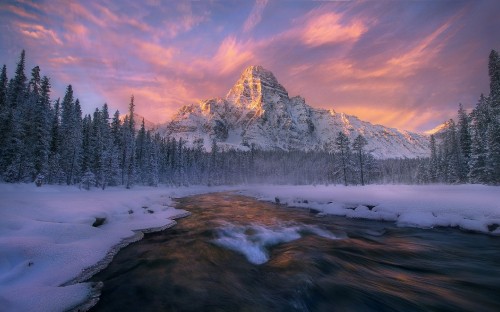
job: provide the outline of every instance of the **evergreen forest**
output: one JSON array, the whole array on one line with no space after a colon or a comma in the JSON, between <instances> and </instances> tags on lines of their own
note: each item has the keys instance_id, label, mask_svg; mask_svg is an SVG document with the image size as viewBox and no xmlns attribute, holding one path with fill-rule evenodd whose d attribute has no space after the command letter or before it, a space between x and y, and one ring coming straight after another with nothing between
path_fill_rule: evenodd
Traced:
<instances>
[{"instance_id":1,"label":"evergreen forest","mask_svg":"<svg viewBox=\"0 0 500 312\"><path fill-rule=\"evenodd\" d=\"M190 147L184 141L162 136L153 130L145 129L144 120L135 120L136 103L131 95L126 116L120 119L120 111L110 112L107 103L96 109L92 114L83 115L79 99L75 98L72 85L68 85L63 98L51 99L51 78L42 76L40 66L35 66L27 77L25 66L25 51L22 51L12 78L7 77L7 66L3 65L0 77L0 181L16 183L59 184L76 185L88 189L95 187L122 186L129 188L135 185L159 186L218 185L253 183L297 184L342 184L347 185L382 184L473 183L500 185L500 58L497 51L492 50L489 56L488 72L490 80L490 94L480 96L474 109L468 113L460 103L456 120L450 119L440 131L430 137L430 154L428 158L377 160L366 150L367 140L361 135L351 142L344 133L339 132L333 150L311 151L261 151L252 147L247 150L221 150L215 140L211 142L211 152L204 151L204 142L197 142Z\"/></svg>"}]
</instances>

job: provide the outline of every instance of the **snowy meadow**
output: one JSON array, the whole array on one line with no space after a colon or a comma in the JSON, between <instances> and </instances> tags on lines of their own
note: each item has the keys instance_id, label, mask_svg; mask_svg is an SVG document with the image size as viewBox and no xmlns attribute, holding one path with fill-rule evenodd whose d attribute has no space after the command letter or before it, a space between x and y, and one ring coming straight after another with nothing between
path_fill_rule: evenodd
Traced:
<instances>
[{"instance_id":1,"label":"snowy meadow","mask_svg":"<svg viewBox=\"0 0 500 312\"><path fill-rule=\"evenodd\" d=\"M438 226L452 227L492 235L500 235L500 187L479 185L442 185L420 186L394 185L346 186L288 186L260 185L233 187L204 187L172 188L136 187L132 189L117 188L82 190L72 186L44 186L39 188L32 184L0 184L0 299L2 311L63 311L76 308L88 308L98 300L99 286L84 281L106 266L119 249L134 241L141 239L144 232L159 231L175 225L175 218L187 216L189 212L173 208L173 198L209 192L233 191L262 200L319 211L318 215L329 214L358 218L393 221L399 226L430 228Z\"/></svg>"}]
</instances>

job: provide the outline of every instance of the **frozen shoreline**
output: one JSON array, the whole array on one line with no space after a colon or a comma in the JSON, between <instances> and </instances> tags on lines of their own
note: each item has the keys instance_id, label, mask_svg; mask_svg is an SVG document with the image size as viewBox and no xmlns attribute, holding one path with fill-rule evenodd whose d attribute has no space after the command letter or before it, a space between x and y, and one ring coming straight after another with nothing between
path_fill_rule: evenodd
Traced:
<instances>
[{"instance_id":1,"label":"frozen shoreline","mask_svg":"<svg viewBox=\"0 0 500 312\"><path fill-rule=\"evenodd\" d=\"M4 311L62 311L90 308L97 302L100 284L84 282L111 262L114 255L123 247L142 238L145 232L161 231L176 224L174 219L186 216L189 212L172 208L172 198L221 191L233 191L262 200L317 210L321 213L356 218L393 221L398 225L431 228L437 226L449 226L492 235L500 235L500 187L477 185L441 185L419 186L391 185L371 185L362 187L326 186L287 186L267 185L173 188L136 187L130 190L122 188L111 188L104 191L97 189L86 191L66 186L45 186L38 188L31 184L0 184L0 305Z\"/></svg>"},{"instance_id":2,"label":"frozen shoreline","mask_svg":"<svg viewBox=\"0 0 500 312\"><path fill-rule=\"evenodd\" d=\"M239 193L261 200L280 203L295 207L314 209L320 213L355 218L388 221L394 221L398 226L405 227L431 228L436 227L456 227L462 230L471 231L496 236L500 236L500 187L496 186L476 185L393 185L342 186L249 186Z\"/></svg>"},{"instance_id":3,"label":"frozen shoreline","mask_svg":"<svg viewBox=\"0 0 500 312\"><path fill-rule=\"evenodd\" d=\"M142 238L144 233L163 230L174 225L174 219L186 216L188 211L173 209L172 197L181 197L223 189L213 187L167 188L136 187L129 190L123 188L95 189L90 191L80 190L76 187L48 185L38 188L31 184L0 184L0 305L3 311L64 311L80 308L91 308L93 299L96 303L98 290L92 283L83 282L108 264L119 250L129 244Z\"/></svg>"},{"instance_id":4,"label":"frozen shoreline","mask_svg":"<svg viewBox=\"0 0 500 312\"><path fill-rule=\"evenodd\" d=\"M61 285L63 287L79 283L83 283L99 272L107 267L112 261L115 255L123 248L133 243L141 240L144 238L144 234L158 232L165 230L178 224L173 220L163 226L152 228L148 228L140 230L134 230L135 234L133 236L124 239L119 243L111 248L108 252L106 256L93 266L86 268L75 278ZM91 287L87 298L89 299L75 307L71 307L68 311L81 312L90 310L99 300L101 293L100 291L103 285L100 281L99 283L90 283ZM171 219L178 219L192 215L188 212L176 216Z\"/></svg>"}]
</instances>

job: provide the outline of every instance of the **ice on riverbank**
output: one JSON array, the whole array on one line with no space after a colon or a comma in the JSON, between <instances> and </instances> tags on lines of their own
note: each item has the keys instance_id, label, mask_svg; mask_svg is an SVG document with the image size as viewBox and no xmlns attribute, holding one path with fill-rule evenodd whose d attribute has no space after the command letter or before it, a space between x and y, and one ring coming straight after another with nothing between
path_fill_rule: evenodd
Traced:
<instances>
[{"instance_id":1,"label":"ice on riverbank","mask_svg":"<svg viewBox=\"0 0 500 312\"><path fill-rule=\"evenodd\" d=\"M453 227L500 236L500 187L496 186L474 185L384 185L352 186L271 186L252 186L246 188L240 193L263 200L282 203L291 206L311 208L323 213L354 218L362 218L378 220L394 221L400 226L407 226L427 228L440 226Z\"/></svg>"}]
</instances>

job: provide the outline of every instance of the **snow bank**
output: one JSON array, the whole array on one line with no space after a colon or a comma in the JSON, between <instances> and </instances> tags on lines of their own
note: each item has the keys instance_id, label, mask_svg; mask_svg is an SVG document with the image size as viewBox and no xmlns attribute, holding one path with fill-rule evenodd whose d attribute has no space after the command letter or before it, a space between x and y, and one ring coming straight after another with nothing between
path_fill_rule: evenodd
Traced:
<instances>
[{"instance_id":1,"label":"snow bank","mask_svg":"<svg viewBox=\"0 0 500 312\"><path fill-rule=\"evenodd\" d=\"M428 228L439 226L452 227L495 235L500 235L500 187L480 185L427 185L423 186L407 185L332 186L274 186L267 185L247 187L240 193L263 200L282 203L298 207L311 208L323 213L349 217L391 221L395 221L400 226L406 226Z\"/></svg>"},{"instance_id":2,"label":"snow bank","mask_svg":"<svg viewBox=\"0 0 500 312\"><path fill-rule=\"evenodd\" d=\"M215 188L184 188L176 189L135 187L129 190L121 188L110 188L104 191L97 189L86 191L74 187L46 185L38 189L34 184L0 184L0 311L64 311L88 302L98 294L99 286L88 283L80 283L107 265L119 248L141 238L143 232L164 229L175 224L174 218L185 216L188 212L171 208L171 197L180 197L192 194L218 190Z\"/></svg>"}]
</instances>

